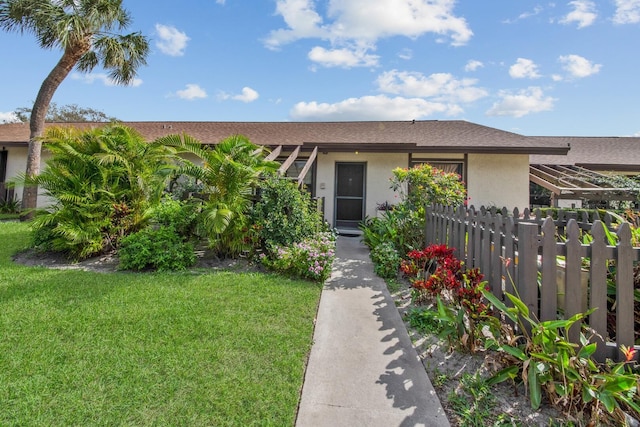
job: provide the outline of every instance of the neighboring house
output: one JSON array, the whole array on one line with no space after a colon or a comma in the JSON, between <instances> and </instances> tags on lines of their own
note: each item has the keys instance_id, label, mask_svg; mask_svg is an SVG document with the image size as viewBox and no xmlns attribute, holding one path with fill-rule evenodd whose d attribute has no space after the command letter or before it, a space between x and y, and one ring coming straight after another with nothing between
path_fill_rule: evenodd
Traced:
<instances>
[{"instance_id":1,"label":"neighboring house","mask_svg":"<svg viewBox=\"0 0 640 427\"><path fill-rule=\"evenodd\" d=\"M606 206L608 202L615 200L638 201L638 191L626 188L616 188L609 184L602 184L604 175L621 175L636 176L640 175L640 137L531 137L547 143L568 144L571 148L566 156L531 155L530 160L531 181L551 191L551 204L562 207L581 206L583 200L590 200Z\"/></svg>"},{"instance_id":2,"label":"neighboring house","mask_svg":"<svg viewBox=\"0 0 640 427\"><path fill-rule=\"evenodd\" d=\"M524 209L529 206L529 159L531 155L566 157L569 147L566 141L528 137L464 121L368 121L364 122L123 122L124 125L134 128L150 141L169 134L187 134L206 144L214 144L237 133L248 137L253 143L269 147L290 176L302 178L315 197L323 198L325 219L334 227L354 228L367 216L375 216L377 205L387 202L391 204L396 203L397 195L389 188L393 168L426 163L445 170L459 173L466 183L471 204ZM25 171L29 128L27 124L0 124L1 171L6 171L0 182ZM84 128L103 126L103 123L59 124Z\"/></svg>"},{"instance_id":3,"label":"neighboring house","mask_svg":"<svg viewBox=\"0 0 640 427\"><path fill-rule=\"evenodd\" d=\"M640 137L534 137L540 141L553 144L568 144L571 148L567 155L563 157L542 155L532 155L530 160L532 164L565 165L574 165L599 172L633 175L640 175Z\"/></svg>"}]
</instances>

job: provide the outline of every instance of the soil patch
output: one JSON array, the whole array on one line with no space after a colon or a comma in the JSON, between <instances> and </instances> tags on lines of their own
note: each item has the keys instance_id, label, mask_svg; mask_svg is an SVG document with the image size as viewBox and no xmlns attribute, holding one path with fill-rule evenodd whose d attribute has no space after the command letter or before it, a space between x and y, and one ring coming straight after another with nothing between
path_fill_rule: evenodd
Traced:
<instances>
[{"instance_id":1,"label":"soil patch","mask_svg":"<svg viewBox=\"0 0 640 427\"><path fill-rule=\"evenodd\" d=\"M461 388L460 382L465 376L478 374L484 378L490 377L496 370L491 364L491 357L485 358L486 354L482 352L473 355L451 350L447 342L433 335L426 335L418 331L409 324L407 315L412 308L410 285L402 281L400 290L392 294L399 312L404 322L410 337L441 402L452 426L469 425L476 425L460 418L453 409L452 396L465 396ZM490 416L482 421L486 426L535 426L564 425L561 421L566 421L566 417L550 405L544 405L538 410L533 410L523 385L517 386L504 382L492 387L490 393L494 402ZM465 397L471 409L473 404L471 397Z\"/></svg>"},{"instance_id":2,"label":"soil patch","mask_svg":"<svg viewBox=\"0 0 640 427\"><path fill-rule=\"evenodd\" d=\"M18 253L13 256L13 261L21 265L34 266L58 269L67 269L89 271L103 273L111 273L123 270L118 270L119 260L116 253L111 253L98 256L75 262L69 260L64 254L57 252L43 252L32 249L28 249ZM193 272L216 271L235 271L239 272L264 271L260 265L250 261L246 258L232 259L221 259L213 255L210 251L204 250L196 251L197 260L195 266L189 270Z\"/></svg>"}]
</instances>

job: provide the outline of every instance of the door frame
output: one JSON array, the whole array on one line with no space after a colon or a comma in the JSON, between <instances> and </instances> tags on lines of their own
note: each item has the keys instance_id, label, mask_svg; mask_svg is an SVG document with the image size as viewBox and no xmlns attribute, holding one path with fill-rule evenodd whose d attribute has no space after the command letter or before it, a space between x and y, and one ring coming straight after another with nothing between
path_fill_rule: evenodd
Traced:
<instances>
[{"instance_id":1,"label":"door frame","mask_svg":"<svg viewBox=\"0 0 640 427\"><path fill-rule=\"evenodd\" d=\"M361 165L363 174L362 181L362 193L361 202L362 204L361 221L365 220L366 212L367 178L367 161L336 161L334 168L334 186L333 205L334 203L333 212L333 223L335 228L356 228L358 227L340 226L337 225L338 197L338 190L339 186L338 177L338 165Z\"/></svg>"}]
</instances>

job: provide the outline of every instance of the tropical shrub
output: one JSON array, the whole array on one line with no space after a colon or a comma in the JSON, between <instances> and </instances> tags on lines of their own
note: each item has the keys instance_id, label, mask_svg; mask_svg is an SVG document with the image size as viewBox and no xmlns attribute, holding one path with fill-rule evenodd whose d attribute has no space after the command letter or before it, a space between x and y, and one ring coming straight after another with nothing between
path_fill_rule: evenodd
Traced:
<instances>
[{"instance_id":1,"label":"tropical shrub","mask_svg":"<svg viewBox=\"0 0 640 427\"><path fill-rule=\"evenodd\" d=\"M150 209L159 203L168 180L178 161L175 149L158 142L147 143L141 135L130 128L116 124L85 131L67 127L47 129L44 140L52 156L43 172L25 183L38 185L55 202L48 208L38 212L32 226L34 231L44 227L47 231L39 235L39 240L45 237L51 239L46 245L54 250L64 252L74 258L84 258L117 248L121 238L143 228L148 222Z\"/></svg>"},{"instance_id":2,"label":"tropical shrub","mask_svg":"<svg viewBox=\"0 0 640 427\"><path fill-rule=\"evenodd\" d=\"M300 242L287 247L274 247L269 254L262 254L260 258L263 265L269 269L274 271L295 277L304 278L322 283L330 277L332 265L335 258L335 242L336 238L334 234L330 232L320 232Z\"/></svg>"},{"instance_id":3,"label":"tropical shrub","mask_svg":"<svg viewBox=\"0 0 640 427\"><path fill-rule=\"evenodd\" d=\"M245 136L235 135L220 142L213 147L205 146L200 142L186 135L171 135L158 140L167 145L180 148L194 154L203 162L200 166L192 163L186 164L179 172L192 178L202 184L202 193L204 200L200 216L200 221L208 238L210 247L215 254L221 257L234 257L245 251L252 250L255 242L252 234L252 226L249 215L253 196L260 179L263 175L276 171L280 164L270 161L266 161L264 148L251 143Z\"/></svg>"},{"instance_id":4,"label":"tropical shrub","mask_svg":"<svg viewBox=\"0 0 640 427\"><path fill-rule=\"evenodd\" d=\"M466 198L466 190L460 176L454 173L447 173L443 171L426 164L421 164L410 168L397 168L393 170L393 177L391 181L391 188L401 193L401 202L415 209L423 209L427 206L433 204L440 204L448 206L457 206L463 204Z\"/></svg>"},{"instance_id":5,"label":"tropical shrub","mask_svg":"<svg viewBox=\"0 0 640 427\"><path fill-rule=\"evenodd\" d=\"M160 271L166 271L183 270L194 265L196 261L193 244L184 241L182 237L177 233L173 227L162 226L156 229L150 228L134 233L123 238L118 252L119 258L119 268L125 270L143 270L152 269Z\"/></svg>"},{"instance_id":6,"label":"tropical shrub","mask_svg":"<svg viewBox=\"0 0 640 427\"><path fill-rule=\"evenodd\" d=\"M397 277L401 259L393 244L389 242L385 242L380 244L371 250L370 257L374 265L374 272L379 276L383 278L395 278Z\"/></svg>"},{"instance_id":7,"label":"tropical shrub","mask_svg":"<svg viewBox=\"0 0 640 427\"><path fill-rule=\"evenodd\" d=\"M21 208L21 201L14 196L12 199L0 200L0 214L16 214L20 212Z\"/></svg>"},{"instance_id":8,"label":"tropical shrub","mask_svg":"<svg viewBox=\"0 0 640 427\"><path fill-rule=\"evenodd\" d=\"M424 219L421 219L416 212L412 211L405 204L401 204L392 210L384 212L381 217L371 218L367 218L359 227L363 234L363 242L371 249L385 242L391 242L399 253L405 254L409 251L423 246L424 242Z\"/></svg>"},{"instance_id":9,"label":"tropical shrub","mask_svg":"<svg viewBox=\"0 0 640 427\"><path fill-rule=\"evenodd\" d=\"M501 328L502 334L496 339L491 339L488 345L502 354L501 364L508 365L492 377L491 384L507 380L517 381L521 379L527 386L531 405L535 410L540 406L544 397L553 405L561 409L571 421L593 425L627 425L625 412L632 414L636 419L640 419L640 400L637 387L640 382L637 365L634 361L635 350L622 347L626 360L617 364L598 365L590 358L596 352L596 346L585 333L590 331L583 327L580 333L580 344L570 342L567 338L571 327L577 327L593 310L564 319L541 322L516 295L505 293L510 302L511 308L488 291L484 291L486 299L510 322L505 322Z\"/></svg>"},{"instance_id":10,"label":"tropical shrub","mask_svg":"<svg viewBox=\"0 0 640 427\"><path fill-rule=\"evenodd\" d=\"M264 249L275 246L289 246L306 238L320 231L323 223L321 215L307 192L298 188L295 182L283 177L273 175L260 182L259 193L259 200L256 204L253 211L253 221L257 229L261 245Z\"/></svg>"},{"instance_id":11,"label":"tropical shrub","mask_svg":"<svg viewBox=\"0 0 640 427\"><path fill-rule=\"evenodd\" d=\"M167 227L173 229L175 233L183 238L183 240L189 240L194 237L197 237L198 227L198 218L200 206L193 198L185 201L175 200L170 197L164 197L161 203L154 207L151 213L151 223L160 227Z\"/></svg>"},{"instance_id":12,"label":"tropical shrub","mask_svg":"<svg viewBox=\"0 0 640 427\"><path fill-rule=\"evenodd\" d=\"M459 175L452 173L446 173L427 164L423 164L410 168L395 168L391 180L391 188L400 193L400 202L394 205L394 209L385 211L381 217L364 220L360 227L363 232L363 241L371 249L383 242L392 242L399 253L405 254L412 250L424 247L425 207L433 203L449 205L462 205L466 199L466 191Z\"/></svg>"},{"instance_id":13,"label":"tropical shrub","mask_svg":"<svg viewBox=\"0 0 640 427\"><path fill-rule=\"evenodd\" d=\"M481 326L487 326L495 329L497 325L493 318L486 300L483 295L486 285L483 280L483 276L477 268L469 269L453 255L453 250L445 245L431 245L421 250L414 250L407 254L408 260L404 260L401 265L401 270L410 280L412 287L412 299L417 304L436 303L437 307L438 319L443 326L443 332L452 344L462 345L468 351L475 352L483 337Z\"/></svg>"}]
</instances>

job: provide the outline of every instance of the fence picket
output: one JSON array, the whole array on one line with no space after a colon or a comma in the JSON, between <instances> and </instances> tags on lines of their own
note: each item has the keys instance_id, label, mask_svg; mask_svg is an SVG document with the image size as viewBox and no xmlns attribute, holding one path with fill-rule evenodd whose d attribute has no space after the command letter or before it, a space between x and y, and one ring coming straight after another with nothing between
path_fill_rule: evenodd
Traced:
<instances>
[{"instance_id":1,"label":"fence picket","mask_svg":"<svg viewBox=\"0 0 640 427\"><path fill-rule=\"evenodd\" d=\"M503 270L505 275L505 282L503 286L503 290L512 294L514 293L513 283L516 278L515 275L515 266L516 262L515 255L515 248L516 244L515 237L515 223L513 217L507 217L504 226L505 237L504 240L504 262L505 266ZM502 293L496 296L502 300L504 299L504 295Z\"/></svg>"},{"instance_id":2,"label":"fence picket","mask_svg":"<svg viewBox=\"0 0 640 427\"><path fill-rule=\"evenodd\" d=\"M491 212L485 212L481 219L482 225L481 248L480 252L475 255L480 255L480 262L479 267L481 272L485 272L490 273L491 264L490 259L491 254L492 234L491 225L492 227L493 218Z\"/></svg>"},{"instance_id":3,"label":"fence picket","mask_svg":"<svg viewBox=\"0 0 640 427\"><path fill-rule=\"evenodd\" d=\"M583 292L581 284L581 252L582 252L579 227L575 219L571 218L567 224L566 258L565 259L565 294L564 296L565 318L569 318L579 313L584 311L582 305L582 298ZM569 339L575 343L579 342L580 324L582 322L577 322L569 331Z\"/></svg>"},{"instance_id":4,"label":"fence picket","mask_svg":"<svg viewBox=\"0 0 640 427\"><path fill-rule=\"evenodd\" d=\"M607 260L606 253L607 245L603 222L596 220L592 226L591 233L593 240L591 245L590 268L590 284L589 307L596 309L589 317L589 326L597 333L593 340L597 344L596 353L596 358L603 361L606 357L610 357L606 347L606 339L608 338L607 323L607 316L608 312L607 301Z\"/></svg>"},{"instance_id":5,"label":"fence picket","mask_svg":"<svg viewBox=\"0 0 640 427\"><path fill-rule=\"evenodd\" d=\"M502 245L503 216L499 212L495 217L493 222L492 229L491 251L490 260L490 271L482 272L485 276L485 279L488 279L490 289L495 296L501 291L501 267Z\"/></svg>"},{"instance_id":6,"label":"fence picket","mask_svg":"<svg viewBox=\"0 0 640 427\"><path fill-rule=\"evenodd\" d=\"M616 341L620 347L621 344L631 348L634 344L634 295L633 272L633 264L630 227L628 223L623 223L618 231L618 238L619 242L617 247L616 266ZM618 352L618 357L621 358L622 354Z\"/></svg>"},{"instance_id":7,"label":"fence picket","mask_svg":"<svg viewBox=\"0 0 640 427\"><path fill-rule=\"evenodd\" d=\"M541 307L540 320L544 321L549 320L555 320L557 317L558 286L557 281L557 252L555 234L555 225L552 218L546 218L542 227L542 250L541 259L542 265L541 302Z\"/></svg>"},{"instance_id":8,"label":"fence picket","mask_svg":"<svg viewBox=\"0 0 640 427\"><path fill-rule=\"evenodd\" d=\"M518 238L517 242L518 246L517 265L517 287L520 298L525 305L529 308L530 313L537 316L538 310L537 262L538 248L538 228L536 224L530 223L519 223L517 228Z\"/></svg>"}]
</instances>

